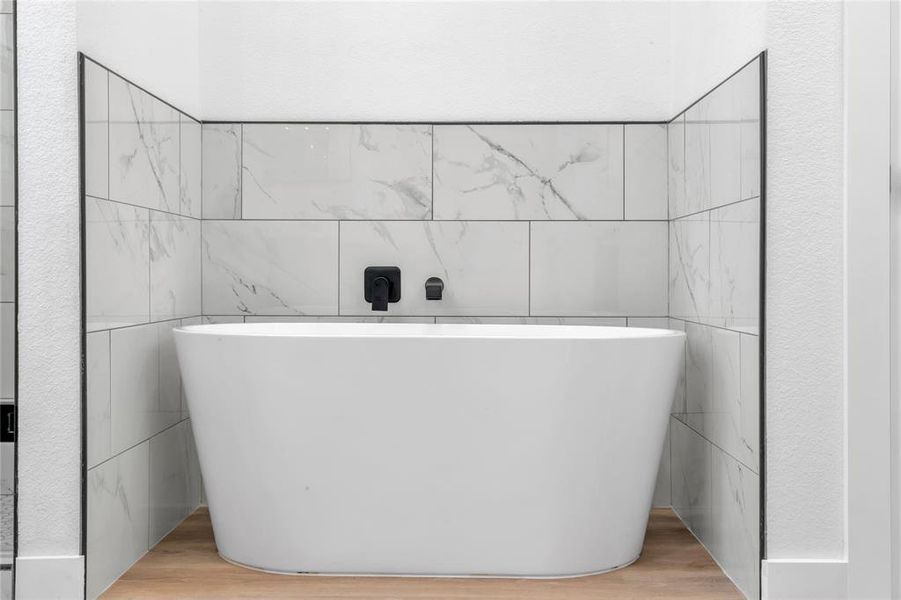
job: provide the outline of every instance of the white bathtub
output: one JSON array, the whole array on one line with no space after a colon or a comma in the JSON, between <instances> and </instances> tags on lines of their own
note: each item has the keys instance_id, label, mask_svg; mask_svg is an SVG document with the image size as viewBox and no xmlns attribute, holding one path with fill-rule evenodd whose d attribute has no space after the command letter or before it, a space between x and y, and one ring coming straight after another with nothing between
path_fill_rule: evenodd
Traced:
<instances>
[{"instance_id":1,"label":"white bathtub","mask_svg":"<svg viewBox=\"0 0 901 600\"><path fill-rule=\"evenodd\" d=\"M628 565L639 557L684 343L684 333L665 330L570 326L281 323L209 325L176 328L177 348L218 550L225 559L250 567L287 573L449 575L560 577L600 572Z\"/></svg>"}]
</instances>

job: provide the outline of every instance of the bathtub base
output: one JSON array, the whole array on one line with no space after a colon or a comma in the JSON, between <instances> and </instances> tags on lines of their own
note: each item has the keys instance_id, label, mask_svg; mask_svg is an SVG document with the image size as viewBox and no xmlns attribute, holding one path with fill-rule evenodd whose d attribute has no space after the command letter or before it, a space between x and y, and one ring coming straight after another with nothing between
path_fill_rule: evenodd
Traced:
<instances>
[{"instance_id":1,"label":"bathtub base","mask_svg":"<svg viewBox=\"0 0 901 600\"><path fill-rule=\"evenodd\" d=\"M623 564L611 568L574 574L548 575L508 574L421 574L399 573L368 573L346 572L301 572L279 571L252 566L229 558L220 552L217 552L218 556L227 562L236 566L254 571L275 575L307 577L320 577L391 578L464 579L518 579L549 580L572 579L605 574L620 570L629 567L640 558L640 554Z\"/></svg>"}]
</instances>

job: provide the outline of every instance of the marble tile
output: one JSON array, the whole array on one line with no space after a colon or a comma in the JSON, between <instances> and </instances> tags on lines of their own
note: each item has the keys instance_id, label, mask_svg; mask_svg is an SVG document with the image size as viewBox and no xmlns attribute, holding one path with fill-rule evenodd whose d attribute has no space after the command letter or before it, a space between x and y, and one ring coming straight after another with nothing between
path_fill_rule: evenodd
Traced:
<instances>
[{"instance_id":1,"label":"marble tile","mask_svg":"<svg viewBox=\"0 0 901 600\"><path fill-rule=\"evenodd\" d=\"M685 212L680 214L692 213L732 203L741 199L741 126L735 79L730 79L686 111L685 124Z\"/></svg>"},{"instance_id":2,"label":"marble tile","mask_svg":"<svg viewBox=\"0 0 901 600\"><path fill-rule=\"evenodd\" d=\"M0 206L16 206L16 192L15 143L15 111L4 110L0 112Z\"/></svg>"},{"instance_id":3,"label":"marble tile","mask_svg":"<svg viewBox=\"0 0 901 600\"><path fill-rule=\"evenodd\" d=\"M87 323L88 331L147 322L149 317L149 212L145 209L88 197L85 202Z\"/></svg>"},{"instance_id":4,"label":"marble tile","mask_svg":"<svg viewBox=\"0 0 901 600\"><path fill-rule=\"evenodd\" d=\"M687 355L687 348L683 353L682 364L676 386L671 410L672 414L680 414L686 412L686 385L685 378ZM681 331L685 332L686 323L680 320L669 318L668 329Z\"/></svg>"},{"instance_id":5,"label":"marble tile","mask_svg":"<svg viewBox=\"0 0 901 600\"><path fill-rule=\"evenodd\" d=\"M203 324L217 324L240 323L245 322L245 316L221 315L202 315L202 320Z\"/></svg>"},{"instance_id":6,"label":"marble tile","mask_svg":"<svg viewBox=\"0 0 901 600\"><path fill-rule=\"evenodd\" d=\"M158 411L163 414L159 427L166 426L185 417L186 408L183 403L182 392L182 383L176 351L173 329L181 325L181 321L167 321L156 324L157 332L158 359L159 369L159 392Z\"/></svg>"},{"instance_id":7,"label":"marble tile","mask_svg":"<svg viewBox=\"0 0 901 600\"><path fill-rule=\"evenodd\" d=\"M400 302L389 304L388 315L528 315L528 223L437 222L341 222L340 285L341 314L374 316L371 307L364 299L363 276L365 267L376 265L396 265L402 270L402 290ZM442 301L425 300L424 283L431 276L441 277L445 284Z\"/></svg>"},{"instance_id":8,"label":"marble tile","mask_svg":"<svg viewBox=\"0 0 901 600\"><path fill-rule=\"evenodd\" d=\"M427 219L431 217L431 198L432 148L431 125L380 125L286 124L244 124L243 129L243 165L242 176L243 218L268 219Z\"/></svg>"},{"instance_id":9,"label":"marble tile","mask_svg":"<svg viewBox=\"0 0 901 600\"><path fill-rule=\"evenodd\" d=\"M241 175L242 153L242 124L203 124L202 129L202 213L204 219L239 219L241 215Z\"/></svg>"},{"instance_id":10,"label":"marble tile","mask_svg":"<svg viewBox=\"0 0 901 600\"><path fill-rule=\"evenodd\" d=\"M89 470L111 456L111 376L110 331L101 331L87 334L86 358L87 386L87 464Z\"/></svg>"},{"instance_id":11,"label":"marble tile","mask_svg":"<svg viewBox=\"0 0 901 600\"><path fill-rule=\"evenodd\" d=\"M741 199L759 197L760 193L761 170L760 159L760 59L756 59L735 76L741 120L740 132L741 144Z\"/></svg>"},{"instance_id":12,"label":"marble tile","mask_svg":"<svg viewBox=\"0 0 901 600\"><path fill-rule=\"evenodd\" d=\"M709 213L705 212L687 217L671 221L669 225L669 292L670 316L683 319L701 322L706 321L710 312L710 230Z\"/></svg>"},{"instance_id":13,"label":"marble tile","mask_svg":"<svg viewBox=\"0 0 901 600\"><path fill-rule=\"evenodd\" d=\"M759 210L759 199L752 199L710 211L710 317L703 320L712 324L755 334L759 332L760 233Z\"/></svg>"},{"instance_id":14,"label":"marble tile","mask_svg":"<svg viewBox=\"0 0 901 600\"><path fill-rule=\"evenodd\" d=\"M85 191L87 195L105 199L109 199L109 153L108 70L89 60L84 60L84 110L85 124L84 135Z\"/></svg>"},{"instance_id":15,"label":"marble tile","mask_svg":"<svg viewBox=\"0 0 901 600\"><path fill-rule=\"evenodd\" d=\"M630 327L638 327L658 329L670 329L669 320L667 317L655 317L651 318L637 317L629 317L627 325Z\"/></svg>"},{"instance_id":16,"label":"marble tile","mask_svg":"<svg viewBox=\"0 0 901 600\"><path fill-rule=\"evenodd\" d=\"M0 207L0 302L13 302L17 299L15 285L16 281L15 218L15 207Z\"/></svg>"},{"instance_id":17,"label":"marble tile","mask_svg":"<svg viewBox=\"0 0 901 600\"><path fill-rule=\"evenodd\" d=\"M179 421L181 415L180 404L180 392L173 397L173 393L162 394L160 387L160 323L113 330L111 336L111 448L113 455L146 439Z\"/></svg>"},{"instance_id":18,"label":"marble tile","mask_svg":"<svg viewBox=\"0 0 901 600\"><path fill-rule=\"evenodd\" d=\"M748 598L759 598L759 538L759 477L727 454L714 447L712 451L712 498L711 509L712 532L705 544L725 572Z\"/></svg>"},{"instance_id":19,"label":"marble tile","mask_svg":"<svg viewBox=\"0 0 901 600\"><path fill-rule=\"evenodd\" d=\"M156 321L201 314L201 221L192 218L182 217L156 211L150 211L150 308L151 320Z\"/></svg>"},{"instance_id":20,"label":"marble tile","mask_svg":"<svg viewBox=\"0 0 901 600\"><path fill-rule=\"evenodd\" d=\"M148 550L149 530L149 443L140 444L88 471L87 480L87 598L96 598Z\"/></svg>"},{"instance_id":21,"label":"marble tile","mask_svg":"<svg viewBox=\"0 0 901 600\"><path fill-rule=\"evenodd\" d=\"M392 316L371 317L365 316L247 316L243 320L248 323L311 323L315 322L330 323L400 323L431 324L435 322L435 317L414 317Z\"/></svg>"},{"instance_id":22,"label":"marble tile","mask_svg":"<svg viewBox=\"0 0 901 600\"><path fill-rule=\"evenodd\" d=\"M669 217L674 218L688 213L685 201L685 116L683 113L667 125L668 150L668 183Z\"/></svg>"},{"instance_id":23,"label":"marble tile","mask_svg":"<svg viewBox=\"0 0 901 600\"><path fill-rule=\"evenodd\" d=\"M338 222L260 221L203 221L203 313L213 315L244 314L288 315L295 314L336 314L338 305Z\"/></svg>"},{"instance_id":24,"label":"marble tile","mask_svg":"<svg viewBox=\"0 0 901 600\"><path fill-rule=\"evenodd\" d=\"M15 92L14 88L15 70L14 25L14 19L12 14L0 14L0 110L15 109Z\"/></svg>"},{"instance_id":25,"label":"marble tile","mask_svg":"<svg viewBox=\"0 0 901 600\"><path fill-rule=\"evenodd\" d=\"M202 139L201 124L184 115L180 115L179 148L179 202L177 211L180 215L201 218L202 172Z\"/></svg>"},{"instance_id":26,"label":"marble tile","mask_svg":"<svg viewBox=\"0 0 901 600\"><path fill-rule=\"evenodd\" d=\"M670 423L672 494L672 507L686 525L703 544L709 544L713 532L712 506L713 500L712 467L712 447L706 440L675 418L671 418Z\"/></svg>"},{"instance_id":27,"label":"marble tile","mask_svg":"<svg viewBox=\"0 0 901 600\"><path fill-rule=\"evenodd\" d=\"M741 385L741 334L721 329L687 323L688 350L686 374L686 412L676 416L705 438L750 468L756 470L756 436L758 414L755 403L746 406L743 400Z\"/></svg>"},{"instance_id":28,"label":"marble tile","mask_svg":"<svg viewBox=\"0 0 901 600\"><path fill-rule=\"evenodd\" d=\"M672 506L671 491L671 458L670 437L669 426L667 430L662 453L660 458L652 503L652 507L668 507Z\"/></svg>"},{"instance_id":29,"label":"marble tile","mask_svg":"<svg viewBox=\"0 0 901 600\"><path fill-rule=\"evenodd\" d=\"M542 220L623 219L623 125L522 125L435 125L435 219L508 220Z\"/></svg>"},{"instance_id":30,"label":"marble tile","mask_svg":"<svg viewBox=\"0 0 901 600\"><path fill-rule=\"evenodd\" d=\"M741 404L740 417L740 441L747 450L743 461L752 472L759 473L760 417L760 388L759 384L760 370L759 338L755 336L742 334L740 344L740 400Z\"/></svg>"},{"instance_id":31,"label":"marble tile","mask_svg":"<svg viewBox=\"0 0 901 600\"><path fill-rule=\"evenodd\" d=\"M135 205L175 213L179 207L179 114L174 109L110 72L109 79L109 187L110 199Z\"/></svg>"},{"instance_id":32,"label":"marble tile","mask_svg":"<svg viewBox=\"0 0 901 600\"><path fill-rule=\"evenodd\" d=\"M184 422L187 439L188 463L188 477L191 502L197 502L188 512L193 512L197 506L206 504L206 499L196 442L192 427L192 421L189 419Z\"/></svg>"},{"instance_id":33,"label":"marble tile","mask_svg":"<svg viewBox=\"0 0 901 600\"><path fill-rule=\"evenodd\" d=\"M15 399L15 334L16 330L15 311L15 303L0 303L0 399Z\"/></svg>"},{"instance_id":34,"label":"marble tile","mask_svg":"<svg viewBox=\"0 0 901 600\"><path fill-rule=\"evenodd\" d=\"M518 324L541 325L567 325L624 327L628 324L626 318L618 317L461 317L449 316L449 317L436 317L436 323L481 324Z\"/></svg>"},{"instance_id":35,"label":"marble tile","mask_svg":"<svg viewBox=\"0 0 901 600\"><path fill-rule=\"evenodd\" d=\"M625 220L668 220L667 196L668 178L667 143L667 126L656 124L627 124L624 128L624 150L625 154L624 173Z\"/></svg>"},{"instance_id":36,"label":"marble tile","mask_svg":"<svg viewBox=\"0 0 901 600\"><path fill-rule=\"evenodd\" d=\"M557 316L667 316L667 222L532 222L531 227L531 314Z\"/></svg>"},{"instance_id":37,"label":"marble tile","mask_svg":"<svg viewBox=\"0 0 901 600\"><path fill-rule=\"evenodd\" d=\"M154 546L173 529L200 504L200 484L199 471L195 469L196 457L193 445L193 438L190 434L188 421L183 421L149 439L149 489L150 495L149 546Z\"/></svg>"}]
</instances>

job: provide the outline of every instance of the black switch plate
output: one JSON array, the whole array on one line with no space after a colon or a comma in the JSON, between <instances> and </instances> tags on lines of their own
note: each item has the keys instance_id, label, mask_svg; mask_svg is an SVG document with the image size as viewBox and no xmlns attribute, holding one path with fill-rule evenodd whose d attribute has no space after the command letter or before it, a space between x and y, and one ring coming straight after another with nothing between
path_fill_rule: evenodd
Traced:
<instances>
[{"instance_id":1,"label":"black switch plate","mask_svg":"<svg viewBox=\"0 0 901 600\"><path fill-rule=\"evenodd\" d=\"M15 442L15 404L0 404L0 442Z\"/></svg>"}]
</instances>

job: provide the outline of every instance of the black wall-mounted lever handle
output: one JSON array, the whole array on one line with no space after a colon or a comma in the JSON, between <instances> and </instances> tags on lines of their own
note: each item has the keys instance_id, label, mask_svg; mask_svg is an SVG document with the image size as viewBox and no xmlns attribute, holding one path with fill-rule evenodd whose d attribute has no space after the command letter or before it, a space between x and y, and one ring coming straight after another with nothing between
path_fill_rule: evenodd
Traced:
<instances>
[{"instance_id":1,"label":"black wall-mounted lever handle","mask_svg":"<svg viewBox=\"0 0 901 600\"><path fill-rule=\"evenodd\" d=\"M370 304L373 311L387 311L389 303L399 302L401 295L401 273L399 268L395 266L389 267L367 267L364 271L364 300Z\"/></svg>"},{"instance_id":2,"label":"black wall-mounted lever handle","mask_svg":"<svg viewBox=\"0 0 901 600\"><path fill-rule=\"evenodd\" d=\"M444 283L439 277L431 277L425 282L426 300L441 300L443 295Z\"/></svg>"}]
</instances>

